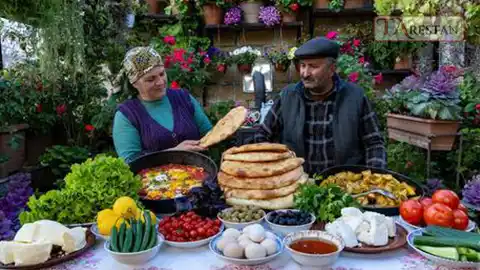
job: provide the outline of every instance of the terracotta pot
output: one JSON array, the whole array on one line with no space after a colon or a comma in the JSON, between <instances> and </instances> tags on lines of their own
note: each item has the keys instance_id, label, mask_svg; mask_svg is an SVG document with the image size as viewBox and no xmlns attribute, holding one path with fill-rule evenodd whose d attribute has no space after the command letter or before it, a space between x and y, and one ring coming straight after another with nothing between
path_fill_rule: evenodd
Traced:
<instances>
[{"instance_id":1,"label":"terracotta pot","mask_svg":"<svg viewBox=\"0 0 480 270\"><path fill-rule=\"evenodd\" d=\"M0 132L0 152L8 158L7 162L0 163L0 177L4 177L9 175L9 174L19 170L22 168L26 160L25 134L28 127L28 124L19 124L10 126ZM12 149L11 144L13 138L17 144L18 142L18 147Z\"/></svg>"},{"instance_id":2,"label":"terracotta pot","mask_svg":"<svg viewBox=\"0 0 480 270\"><path fill-rule=\"evenodd\" d=\"M158 0L147 0L147 3L149 7L149 13L160 13L160 7L158 3Z\"/></svg>"},{"instance_id":3,"label":"terracotta pot","mask_svg":"<svg viewBox=\"0 0 480 270\"><path fill-rule=\"evenodd\" d=\"M252 65L248 64L237 64L237 69L238 67L239 72L246 74L247 74L251 73L252 69Z\"/></svg>"},{"instance_id":4,"label":"terracotta pot","mask_svg":"<svg viewBox=\"0 0 480 270\"><path fill-rule=\"evenodd\" d=\"M203 6L204 20L206 25L218 25L222 23L223 15L223 11L221 8L214 4L207 4Z\"/></svg>"},{"instance_id":5,"label":"terracotta pot","mask_svg":"<svg viewBox=\"0 0 480 270\"><path fill-rule=\"evenodd\" d=\"M275 70L278 72L286 72L288 70L289 66L287 65L276 63L273 65L275 66Z\"/></svg>"},{"instance_id":6,"label":"terracotta pot","mask_svg":"<svg viewBox=\"0 0 480 270\"><path fill-rule=\"evenodd\" d=\"M315 8L320 9L324 9L328 8L329 0L316 0L315 3Z\"/></svg>"},{"instance_id":7,"label":"terracotta pot","mask_svg":"<svg viewBox=\"0 0 480 270\"><path fill-rule=\"evenodd\" d=\"M297 13L294 13L282 12L282 22L287 23L292 22L296 22L297 20Z\"/></svg>"},{"instance_id":8,"label":"terracotta pot","mask_svg":"<svg viewBox=\"0 0 480 270\"><path fill-rule=\"evenodd\" d=\"M402 115L389 113L387 116L387 120L388 134L389 138L399 141L403 141L416 146L424 148L428 148L428 136L435 136L430 138L431 142L431 150L448 151L452 149L456 138L456 134L460 126L460 121L448 121L427 119Z\"/></svg>"},{"instance_id":9,"label":"terracotta pot","mask_svg":"<svg viewBox=\"0 0 480 270\"><path fill-rule=\"evenodd\" d=\"M258 23L259 21L259 16L260 8L263 4L259 2L243 2L240 4L240 8L242 9L245 22L248 23Z\"/></svg>"},{"instance_id":10,"label":"terracotta pot","mask_svg":"<svg viewBox=\"0 0 480 270\"><path fill-rule=\"evenodd\" d=\"M412 59L410 55L403 55L405 56L401 56L396 59L394 67L395 70L410 69L412 68Z\"/></svg>"},{"instance_id":11,"label":"terracotta pot","mask_svg":"<svg viewBox=\"0 0 480 270\"><path fill-rule=\"evenodd\" d=\"M345 0L344 3L344 8L347 9L361 8L365 7L365 0Z\"/></svg>"}]
</instances>

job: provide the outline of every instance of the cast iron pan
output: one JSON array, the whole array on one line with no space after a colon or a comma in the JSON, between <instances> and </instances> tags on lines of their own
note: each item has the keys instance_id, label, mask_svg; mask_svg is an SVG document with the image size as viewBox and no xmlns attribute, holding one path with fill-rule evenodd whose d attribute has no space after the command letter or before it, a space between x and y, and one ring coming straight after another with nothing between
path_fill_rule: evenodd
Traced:
<instances>
[{"instance_id":1,"label":"cast iron pan","mask_svg":"<svg viewBox=\"0 0 480 270\"><path fill-rule=\"evenodd\" d=\"M389 170L365 166L353 165L342 165L328 168L320 173L319 175L325 179L329 176L342 172L350 171L354 173L361 173L362 171L369 170L373 173L387 174L391 174L395 178L401 182L406 182L416 188L417 196L423 197L425 193L423 186L418 182L403 175ZM362 206L367 211L377 212L389 216L395 216L399 215L399 207L384 207ZM317 185L321 183L321 181L316 181Z\"/></svg>"},{"instance_id":2,"label":"cast iron pan","mask_svg":"<svg viewBox=\"0 0 480 270\"><path fill-rule=\"evenodd\" d=\"M154 152L142 156L136 159L129 164L131 170L134 174L138 174L141 170L163 165L171 164L188 165L202 167L208 175L204 181L213 180L217 177L218 170L216 164L207 156L197 152L174 150L167 150L165 151ZM188 202L187 197L183 196L175 199L152 200L140 198L141 203L148 209L157 214L168 214L175 213L188 207Z\"/></svg>"}]
</instances>

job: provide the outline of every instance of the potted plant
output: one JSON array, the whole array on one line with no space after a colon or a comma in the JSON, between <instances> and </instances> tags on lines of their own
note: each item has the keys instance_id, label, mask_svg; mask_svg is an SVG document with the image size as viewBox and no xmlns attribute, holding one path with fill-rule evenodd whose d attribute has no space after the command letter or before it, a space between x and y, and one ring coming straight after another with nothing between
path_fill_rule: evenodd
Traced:
<instances>
[{"instance_id":1,"label":"potted plant","mask_svg":"<svg viewBox=\"0 0 480 270\"><path fill-rule=\"evenodd\" d=\"M278 72L286 72L291 64L291 60L289 58L287 53L283 50L274 49L270 49L265 55L270 61L274 66L275 70Z\"/></svg>"},{"instance_id":2,"label":"potted plant","mask_svg":"<svg viewBox=\"0 0 480 270\"><path fill-rule=\"evenodd\" d=\"M240 23L241 23L242 17L242 11L238 6L234 6L234 7L229 8L225 14L224 19L224 24L229 25L236 25Z\"/></svg>"},{"instance_id":3,"label":"potted plant","mask_svg":"<svg viewBox=\"0 0 480 270\"><path fill-rule=\"evenodd\" d=\"M462 107L461 109L458 87L458 78L460 73L455 69L442 68L425 77L418 77L414 75L407 77L403 82L396 86L388 93L386 97L390 104L397 104L391 107L392 111L387 116L388 133L390 138L402 141L418 139L418 137L430 137L432 150L451 150L455 140L457 131L460 125Z\"/></svg>"},{"instance_id":4,"label":"potted plant","mask_svg":"<svg viewBox=\"0 0 480 270\"><path fill-rule=\"evenodd\" d=\"M281 15L278 9L274 6L262 6L261 8L260 6L259 18L262 23L268 26L273 26L281 23Z\"/></svg>"},{"instance_id":5,"label":"potted plant","mask_svg":"<svg viewBox=\"0 0 480 270\"><path fill-rule=\"evenodd\" d=\"M282 22L286 23L291 22L295 22L297 21L297 17L301 7L311 7L313 2L311 1L313 0L276 0L275 3L276 7L280 10L282 17Z\"/></svg>"},{"instance_id":6,"label":"potted plant","mask_svg":"<svg viewBox=\"0 0 480 270\"><path fill-rule=\"evenodd\" d=\"M203 14L205 24L208 25L218 25L222 23L223 15L223 7L226 7L226 2L223 0L196 0L196 6L200 9Z\"/></svg>"},{"instance_id":7,"label":"potted plant","mask_svg":"<svg viewBox=\"0 0 480 270\"><path fill-rule=\"evenodd\" d=\"M185 17L189 15L191 11L192 7L189 1L179 0L170 0L170 1L169 5L165 8L165 13L168 15L172 15L176 16Z\"/></svg>"},{"instance_id":8,"label":"potted plant","mask_svg":"<svg viewBox=\"0 0 480 270\"><path fill-rule=\"evenodd\" d=\"M398 0L375 0L374 3L375 12L380 16L387 16L391 15L393 11L397 8Z\"/></svg>"},{"instance_id":9,"label":"potted plant","mask_svg":"<svg viewBox=\"0 0 480 270\"><path fill-rule=\"evenodd\" d=\"M327 8L334 11L339 11L344 8L345 1L349 1L347 0L316 0L315 5L316 8L319 9L325 9Z\"/></svg>"},{"instance_id":10,"label":"potted plant","mask_svg":"<svg viewBox=\"0 0 480 270\"><path fill-rule=\"evenodd\" d=\"M252 71L252 67L257 58L261 55L260 51L249 46L243 46L245 47L238 48L231 52L231 54L234 64L235 62L240 73L247 74Z\"/></svg>"},{"instance_id":11,"label":"potted plant","mask_svg":"<svg viewBox=\"0 0 480 270\"><path fill-rule=\"evenodd\" d=\"M240 4L240 8L241 8L243 12L244 20L246 23L257 23L259 22L259 18L260 8L262 6L262 2L257 0L247 0L245 1L241 1Z\"/></svg>"},{"instance_id":12,"label":"potted plant","mask_svg":"<svg viewBox=\"0 0 480 270\"><path fill-rule=\"evenodd\" d=\"M221 51L220 49L214 47L210 47L207 54L211 59L212 61L211 67L216 71L222 74L225 74L231 62L231 58L228 52Z\"/></svg>"},{"instance_id":13,"label":"potted plant","mask_svg":"<svg viewBox=\"0 0 480 270\"><path fill-rule=\"evenodd\" d=\"M412 59L415 52L416 52L426 44L422 42L406 42L400 41L398 42L372 42L368 44L367 50L367 54L370 58L370 60L376 69L387 70L393 69L397 70L410 69L412 68Z\"/></svg>"}]
</instances>

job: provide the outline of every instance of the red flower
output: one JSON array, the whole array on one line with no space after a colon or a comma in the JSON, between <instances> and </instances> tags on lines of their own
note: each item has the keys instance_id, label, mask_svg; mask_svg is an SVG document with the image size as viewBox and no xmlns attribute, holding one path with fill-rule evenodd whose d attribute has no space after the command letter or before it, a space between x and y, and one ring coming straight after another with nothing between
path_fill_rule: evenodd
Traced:
<instances>
[{"instance_id":1,"label":"red flower","mask_svg":"<svg viewBox=\"0 0 480 270\"><path fill-rule=\"evenodd\" d=\"M362 42L358 39L354 39L353 41L353 45L356 47L359 47L361 43Z\"/></svg>"},{"instance_id":2,"label":"red flower","mask_svg":"<svg viewBox=\"0 0 480 270\"><path fill-rule=\"evenodd\" d=\"M173 56L174 63L175 62L183 62L184 60L185 49L174 49Z\"/></svg>"},{"instance_id":3,"label":"red flower","mask_svg":"<svg viewBox=\"0 0 480 270\"><path fill-rule=\"evenodd\" d=\"M328 39L333 39L337 38L338 34L338 32L334 31L330 31L332 32L328 32L326 36Z\"/></svg>"},{"instance_id":4,"label":"red flower","mask_svg":"<svg viewBox=\"0 0 480 270\"><path fill-rule=\"evenodd\" d=\"M216 68L218 72L222 72L221 73L225 72L226 68L227 67L223 64L221 64L217 65L217 68Z\"/></svg>"},{"instance_id":5,"label":"red flower","mask_svg":"<svg viewBox=\"0 0 480 270\"><path fill-rule=\"evenodd\" d=\"M348 75L348 79L352 82L357 82L359 77L359 73L357 72L353 72Z\"/></svg>"},{"instance_id":6,"label":"red flower","mask_svg":"<svg viewBox=\"0 0 480 270\"><path fill-rule=\"evenodd\" d=\"M210 64L211 63L211 59L209 57L205 57L203 61L206 65Z\"/></svg>"},{"instance_id":7,"label":"red flower","mask_svg":"<svg viewBox=\"0 0 480 270\"><path fill-rule=\"evenodd\" d=\"M176 41L174 36L172 36L168 35L170 36L165 36L163 40L166 43L170 45L175 45Z\"/></svg>"},{"instance_id":8,"label":"red flower","mask_svg":"<svg viewBox=\"0 0 480 270\"><path fill-rule=\"evenodd\" d=\"M170 88L175 89L180 89L180 86L178 82L176 81L172 81L170 87Z\"/></svg>"},{"instance_id":9,"label":"red flower","mask_svg":"<svg viewBox=\"0 0 480 270\"><path fill-rule=\"evenodd\" d=\"M36 90L40 92L41 91L43 90L43 84L40 82L38 82L36 86Z\"/></svg>"},{"instance_id":10,"label":"red flower","mask_svg":"<svg viewBox=\"0 0 480 270\"><path fill-rule=\"evenodd\" d=\"M85 126L85 130L88 132L90 132L94 130L96 128L94 126L90 124L86 124Z\"/></svg>"},{"instance_id":11,"label":"red flower","mask_svg":"<svg viewBox=\"0 0 480 270\"><path fill-rule=\"evenodd\" d=\"M383 81L383 77L382 73L378 73L380 74L373 76L374 78L375 84L381 84Z\"/></svg>"},{"instance_id":12,"label":"red flower","mask_svg":"<svg viewBox=\"0 0 480 270\"><path fill-rule=\"evenodd\" d=\"M58 105L56 108L56 112L58 116L59 116L63 115L66 111L67 107L65 104L60 104L62 105Z\"/></svg>"},{"instance_id":13,"label":"red flower","mask_svg":"<svg viewBox=\"0 0 480 270\"><path fill-rule=\"evenodd\" d=\"M200 56L204 56L208 53L206 52L201 49L199 49L199 54Z\"/></svg>"},{"instance_id":14,"label":"red flower","mask_svg":"<svg viewBox=\"0 0 480 270\"><path fill-rule=\"evenodd\" d=\"M359 58L359 62L360 64L364 64L365 63L365 59L363 56Z\"/></svg>"},{"instance_id":15,"label":"red flower","mask_svg":"<svg viewBox=\"0 0 480 270\"><path fill-rule=\"evenodd\" d=\"M351 46L350 42L346 43L345 43L340 50L343 53L350 54L354 54L354 50Z\"/></svg>"},{"instance_id":16,"label":"red flower","mask_svg":"<svg viewBox=\"0 0 480 270\"><path fill-rule=\"evenodd\" d=\"M193 56L190 56L187 60L187 64L192 64L194 59Z\"/></svg>"},{"instance_id":17,"label":"red flower","mask_svg":"<svg viewBox=\"0 0 480 270\"><path fill-rule=\"evenodd\" d=\"M294 3L289 6L289 7L292 11L296 12L299 8L299 4L298 3Z\"/></svg>"},{"instance_id":18,"label":"red flower","mask_svg":"<svg viewBox=\"0 0 480 270\"><path fill-rule=\"evenodd\" d=\"M477 111L478 109L480 112L480 103L478 105L477 103L475 107Z\"/></svg>"},{"instance_id":19,"label":"red flower","mask_svg":"<svg viewBox=\"0 0 480 270\"><path fill-rule=\"evenodd\" d=\"M169 68L171 66L172 62L173 61L172 56L167 55L165 58L164 64L165 68Z\"/></svg>"},{"instance_id":20,"label":"red flower","mask_svg":"<svg viewBox=\"0 0 480 270\"><path fill-rule=\"evenodd\" d=\"M42 112L42 104L36 104L36 112L38 113Z\"/></svg>"}]
</instances>

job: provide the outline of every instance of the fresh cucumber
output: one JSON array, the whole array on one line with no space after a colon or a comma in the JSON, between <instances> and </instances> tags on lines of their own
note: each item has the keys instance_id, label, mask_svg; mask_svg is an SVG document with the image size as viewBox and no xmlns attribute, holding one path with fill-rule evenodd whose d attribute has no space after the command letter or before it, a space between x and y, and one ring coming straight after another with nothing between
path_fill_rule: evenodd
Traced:
<instances>
[{"instance_id":1,"label":"fresh cucumber","mask_svg":"<svg viewBox=\"0 0 480 270\"><path fill-rule=\"evenodd\" d=\"M464 255L468 261L474 262L478 262L479 260L479 253L474 250L469 248L465 248L461 247L462 248L457 248L457 252L458 251L460 255Z\"/></svg>"},{"instance_id":2,"label":"fresh cucumber","mask_svg":"<svg viewBox=\"0 0 480 270\"><path fill-rule=\"evenodd\" d=\"M135 233L136 233L134 236L135 242L133 250L133 252L139 252L142 244L143 236L143 225L140 219L138 222L136 222L136 226Z\"/></svg>"},{"instance_id":3,"label":"fresh cucumber","mask_svg":"<svg viewBox=\"0 0 480 270\"><path fill-rule=\"evenodd\" d=\"M460 238L456 237L445 237L423 236L416 236L413 241L415 245L424 246L447 247L464 247L473 249L477 251L480 251L480 245L478 242L467 239Z\"/></svg>"},{"instance_id":4,"label":"fresh cucumber","mask_svg":"<svg viewBox=\"0 0 480 270\"><path fill-rule=\"evenodd\" d=\"M455 237L462 239L471 239L469 240L480 242L480 234L469 232L454 229L437 226L434 226L430 225L432 226L427 226L425 229L425 233L432 236Z\"/></svg>"},{"instance_id":5,"label":"fresh cucumber","mask_svg":"<svg viewBox=\"0 0 480 270\"><path fill-rule=\"evenodd\" d=\"M148 246L147 245L147 249L153 248L156 244L158 239L156 230L155 231L155 227L152 223L151 233Z\"/></svg>"},{"instance_id":6,"label":"fresh cucumber","mask_svg":"<svg viewBox=\"0 0 480 270\"><path fill-rule=\"evenodd\" d=\"M118 247L118 235L116 226L113 226L111 230L110 239L110 249L115 252L119 252L120 251Z\"/></svg>"},{"instance_id":7,"label":"fresh cucumber","mask_svg":"<svg viewBox=\"0 0 480 270\"><path fill-rule=\"evenodd\" d=\"M120 226L118 240L118 247L119 251L123 250L123 245L125 238L126 228L126 224L127 223L123 222L122 223Z\"/></svg>"},{"instance_id":8,"label":"fresh cucumber","mask_svg":"<svg viewBox=\"0 0 480 270\"><path fill-rule=\"evenodd\" d=\"M126 229L126 234L123 246L122 247L122 251L123 253L127 253L131 251L133 238L133 228L134 227L130 226L131 227Z\"/></svg>"},{"instance_id":9,"label":"fresh cucumber","mask_svg":"<svg viewBox=\"0 0 480 270\"><path fill-rule=\"evenodd\" d=\"M421 250L433 255L440 257L457 261L459 260L460 256L456 248L452 247L434 247L430 246L414 245Z\"/></svg>"},{"instance_id":10,"label":"fresh cucumber","mask_svg":"<svg viewBox=\"0 0 480 270\"><path fill-rule=\"evenodd\" d=\"M142 251L147 249L151 235L151 229L152 225L151 224L151 219L150 214L148 210L145 210L143 214L144 215L145 223L145 232L143 236L142 243L140 250Z\"/></svg>"}]
</instances>

